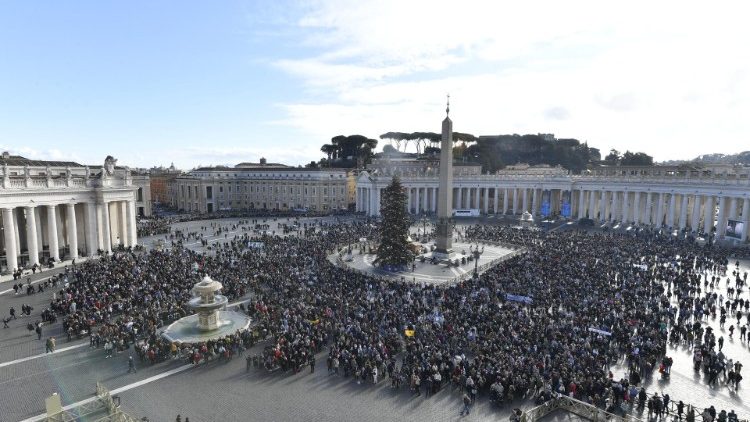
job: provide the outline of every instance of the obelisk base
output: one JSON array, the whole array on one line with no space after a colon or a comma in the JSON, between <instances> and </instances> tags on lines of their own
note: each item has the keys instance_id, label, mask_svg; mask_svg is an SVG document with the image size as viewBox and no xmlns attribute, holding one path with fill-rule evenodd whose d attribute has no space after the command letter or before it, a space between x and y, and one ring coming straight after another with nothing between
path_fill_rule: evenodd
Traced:
<instances>
[{"instance_id":1,"label":"obelisk base","mask_svg":"<svg viewBox=\"0 0 750 422\"><path fill-rule=\"evenodd\" d=\"M446 260L453 259L455 254L452 249L452 235L453 227L451 222L448 219L440 218L436 224L436 243L435 241L436 248L432 253L433 257L440 260Z\"/></svg>"}]
</instances>

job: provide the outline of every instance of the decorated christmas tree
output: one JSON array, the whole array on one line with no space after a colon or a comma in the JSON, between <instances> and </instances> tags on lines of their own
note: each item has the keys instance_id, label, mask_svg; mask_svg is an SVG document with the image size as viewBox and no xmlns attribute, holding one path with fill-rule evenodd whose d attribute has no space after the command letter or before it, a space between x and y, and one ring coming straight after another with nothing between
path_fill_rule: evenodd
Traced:
<instances>
[{"instance_id":1,"label":"decorated christmas tree","mask_svg":"<svg viewBox=\"0 0 750 422\"><path fill-rule=\"evenodd\" d=\"M381 214L382 218L380 236L380 243L377 250L375 263L384 269L393 270L402 270L411 262L413 256L408 243L408 231L410 223L406 208L407 196L398 177L394 177L391 184L382 191L381 206Z\"/></svg>"}]
</instances>

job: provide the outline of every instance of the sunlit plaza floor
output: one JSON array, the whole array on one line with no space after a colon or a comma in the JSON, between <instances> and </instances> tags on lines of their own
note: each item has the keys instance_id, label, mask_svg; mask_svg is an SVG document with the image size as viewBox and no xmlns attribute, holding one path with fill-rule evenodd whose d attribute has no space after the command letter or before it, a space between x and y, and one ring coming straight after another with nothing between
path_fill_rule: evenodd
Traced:
<instances>
[{"instance_id":1,"label":"sunlit plaza floor","mask_svg":"<svg viewBox=\"0 0 750 422\"><path fill-rule=\"evenodd\" d=\"M31 317L22 317L9 323L11 328L0 330L0 421L18 421L44 414L44 398L55 392L60 393L64 404L72 404L92 397L96 381L101 382L120 397L124 410L138 418L146 415L152 421L174 422L177 413L194 421L352 421L449 421L462 419L466 421L507 420L508 409L499 409L484 398L479 400L469 417L458 417L461 406L460 394L445 389L432 398L412 397L407 390L393 391L387 381L376 386L356 384L349 379L326 374L324 353L318 356L318 365L313 375L307 370L297 375L273 373L252 369L246 373L244 359L235 359L227 363L210 362L207 366L194 367L175 360L152 365L138 363L138 373L127 374L127 352L106 359L103 350L90 349L86 339L66 341L59 323L44 327L44 337L55 336L59 339L55 354L44 354L44 341L39 341L25 329L26 323L36 320L39 313L50 301L54 289L30 296L13 294L11 282L0 282L0 308L3 314L13 305L18 311L23 303L35 307ZM736 393L720 382L717 388L708 387L702 375L692 370L692 352L683 346L670 346L669 354L674 360L671 378L662 381L656 373L645 381L648 392L668 392L672 398L701 406L711 403L719 409L734 409L741 418L750 418L750 396L745 379ZM445 283L462 274L473 272L474 262L450 269L444 266L418 262L414 271L402 276L433 283ZM728 319L725 328L721 329L717 318L703 321L725 338L723 352L734 360L750 366L750 350L739 342L739 334L736 330L734 339L728 339L728 327L737 320ZM241 230L231 231L235 219L179 223L183 230L192 231L214 222L231 230L226 235L207 236L210 245L226 241ZM479 265L510 253L510 249L486 246ZM356 249L352 256L362 265L371 267L371 255L360 255ZM31 276L32 283L43 280L61 269ZM165 236L153 236L141 240L149 247ZM464 246L468 254L468 243L458 241L454 249L460 253ZM613 371L616 379L624 375L624 369L615 367ZM742 261L740 272L750 271L750 262ZM188 247L204 251L199 242L189 242ZM723 280L718 291L726 295L726 284ZM249 351L256 354L263 345ZM534 406L529 401L521 407ZM748 298L747 288L742 297Z\"/></svg>"}]
</instances>

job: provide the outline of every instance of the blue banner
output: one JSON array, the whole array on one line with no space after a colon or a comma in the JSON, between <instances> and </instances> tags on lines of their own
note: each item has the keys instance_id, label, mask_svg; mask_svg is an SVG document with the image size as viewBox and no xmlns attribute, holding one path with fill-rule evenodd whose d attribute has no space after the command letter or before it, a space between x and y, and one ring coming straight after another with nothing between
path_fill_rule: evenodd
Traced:
<instances>
[{"instance_id":1,"label":"blue banner","mask_svg":"<svg viewBox=\"0 0 750 422\"><path fill-rule=\"evenodd\" d=\"M550 200L551 192L549 191L543 191L542 194L542 200L540 212L543 217L548 217L550 214L551 209Z\"/></svg>"},{"instance_id":2,"label":"blue banner","mask_svg":"<svg viewBox=\"0 0 750 422\"><path fill-rule=\"evenodd\" d=\"M561 209L561 215L564 217L569 218L572 216L572 212L570 200L570 191L564 191L563 193Z\"/></svg>"},{"instance_id":3,"label":"blue banner","mask_svg":"<svg viewBox=\"0 0 750 422\"><path fill-rule=\"evenodd\" d=\"M518 295L506 294L506 300L519 302L529 304L533 303L533 299L531 297Z\"/></svg>"}]
</instances>

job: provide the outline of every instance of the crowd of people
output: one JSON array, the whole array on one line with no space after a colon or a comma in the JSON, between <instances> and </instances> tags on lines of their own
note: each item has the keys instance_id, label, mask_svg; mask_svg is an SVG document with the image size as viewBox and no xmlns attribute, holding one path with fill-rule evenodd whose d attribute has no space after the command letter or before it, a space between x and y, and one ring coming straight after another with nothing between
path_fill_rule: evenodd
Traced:
<instances>
[{"instance_id":1,"label":"crowd of people","mask_svg":"<svg viewBox=\"0 0 750 422\"><path fill-rule=\"evenodd\" d=\"M626 405L664 409L680 405L663 396L646 395L643 382L657 367L668 377L667 343L684 343L693 349L698 369L706 372L709 385L716 385L719 373L730 388L740 388L742 364L722 352L723 338L705 325L707 319L724 316L741 341L747 341L750 301L744 291L747 275L729 263L730 251L717 246L707 247L650 231L631 233L546 232L479 225L464 230L466 240L503 242L524 245L528 252L500 263L477 277L447 286L413 284L351 271L327 259L330 252L363 237L377 241L377 226L368 220L324 224L299 236L258 235L249 228L266 221L246 220L236 225L248 228L218 243L211 253L197 252L181 246L187 236L174 240L172 248L141 253L124 251L79 265L69 274L72 281L57 292L47 311L61 317L69 338L89 335L92 346L121 352L133 346L142 362L181 358L197 364L214 357L228 360L264 339L264 351L247 357L248 365L298 373L307 366L314 371L317 354L325 350L327 370L333 376L352 377L357 383L376 384L388 379L393 388L407 388L414 394L429 396L446 387L461 391L466 413L480 396L500 404L526 398L540 402L564 394L614 412ZM170 343L157 335L157 329L187 314L192 285L205 273L220 281L230 301L243 299L254 322L254 329L205 344L185 345ZM717 291L721 282L732 285L727 298ZM628 371L620 379L612 373L619 364ZM686 416L697 409L682 403ZM262 247L247 247L251 243L262 243Z\"/></svg>"}]
</instances>

